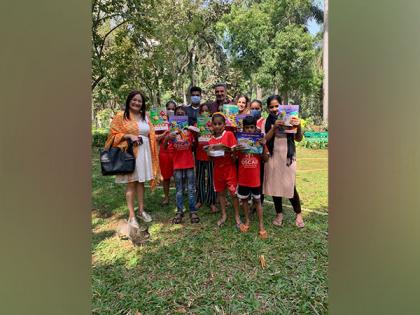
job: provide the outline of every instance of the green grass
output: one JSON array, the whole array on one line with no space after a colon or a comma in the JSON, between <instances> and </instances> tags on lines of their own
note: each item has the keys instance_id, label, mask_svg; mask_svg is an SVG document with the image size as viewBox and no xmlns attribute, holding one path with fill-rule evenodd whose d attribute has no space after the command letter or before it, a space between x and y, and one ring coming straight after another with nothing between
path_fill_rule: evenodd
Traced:
<instances>
[{"instance_id":1,"label":"green grass","mask_svg":"<svg viewBox=\"0 0 420 315\"><path fill-rule=\"evenodd\" d=\"M306 226L303 230L295 229L293 211L285 206L285 217L283 227L277 228L270 224L275 214L270 198L264 207L265 222L269 237L266 241L257 237L257 221L253 216L250 232L246 234L239 234L233 225L233 209L229 208L229 222L223 229L216 228L217 214L210 214L206 207L199 211L201 224L191 225L186 215L183 225L173 225L169 222L175 213L174 192L171 188L171 205L166 207L159 206L164 192L159 188L152 193L147 189L145 204L147 210L153 215L153 221L150 225L151 239L145 246L134 248L129 241L119 240L114 231L117 220L127 216L124 194L124 185L115 185L113 177L102 177L100 173L96 149L93 155L93 164L92 259L93 314L152 314L327 314L327 229L328 225L327 206L327 150L312 150L298 148L297 188L301 196ZM258 261L261 254L265 256L267 266L264 270Z\"/></svg>"}]
</instances>

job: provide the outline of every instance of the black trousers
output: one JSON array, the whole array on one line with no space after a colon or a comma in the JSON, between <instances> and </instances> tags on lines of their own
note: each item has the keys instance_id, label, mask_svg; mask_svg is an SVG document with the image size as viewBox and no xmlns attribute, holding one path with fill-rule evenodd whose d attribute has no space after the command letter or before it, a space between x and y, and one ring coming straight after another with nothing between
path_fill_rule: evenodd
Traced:
<instances>
[{"instance_id":1,"label":"black trousers","mask_svg":"<svg viewBox=\"0 0 420 315\"><path fill-rule=\"evenodd\" d=\"M300 199L295 186L294 189L294 197L289 199L293 207L295 213L297 214L301 213L301 206ZM275 208L277 214L282 213L283 209L282 208L282 197L276 197L274 196L272 197L274 202Z\"/></svg>"},{"instance_id":2,"label":"black trousers","mask_svg":"<svg viewBox=\"0 0 420 315\"><path fill-rule=\"evenodd\" d=\"M196 160L196 182L197 198L197 202L202 204L213 205L216 203L216 192L214 191L213 178L213 170L214 166L212 161L204 161Z\"/></svg>"}]
</instances>

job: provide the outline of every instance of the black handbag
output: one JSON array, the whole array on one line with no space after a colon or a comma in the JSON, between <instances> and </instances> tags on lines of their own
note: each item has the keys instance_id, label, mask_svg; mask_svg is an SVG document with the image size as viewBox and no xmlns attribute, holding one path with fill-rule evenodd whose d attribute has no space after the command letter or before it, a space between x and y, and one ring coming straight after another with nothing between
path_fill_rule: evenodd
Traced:
<instances>
[{"instance_id":1,"label":"black handbag","mask_svg":"<svg viewBox=\"0 0 420 315\"><path fill-rule=\"evenodd\" d=\"M128 146L127 150L123 150L118 147L112 147L112 143L109 149L105 149L100 151L100 159L102 175L106 176L109 175L117 175L128 174L133 172L135 168L135 157L133 151L133 142L130 140L128 140Z\"/></svg>"}]
</instances>

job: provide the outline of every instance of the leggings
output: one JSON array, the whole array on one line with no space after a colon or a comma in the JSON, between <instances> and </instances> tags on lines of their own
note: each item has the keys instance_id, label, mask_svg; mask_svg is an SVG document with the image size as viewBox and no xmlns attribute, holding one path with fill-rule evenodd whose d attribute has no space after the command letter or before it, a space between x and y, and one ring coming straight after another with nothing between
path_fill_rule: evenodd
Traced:
<instances>
[{"instance_id":1,"label":"leggings","mask_svg":"<svg viewBox=\"0 0 420 315\"><path fill-rule=\"evenodd\" d=\"M213 161L206 161L196 160L196 177L197 199L198 203L210 205L214 205L216 201L216 193L214 189L213 178Z\"/></svg>"},{"instance_id":2,"label":"leggings","mask_svg":"<svg viewBox=\"0 0 420 315\"><path fill-rule=\"evenodd\" d=\"M264 200L263 188L264 174L264 167L265 169L263 162L264 164L263 160L260 166L260 182L261 184L259 188L260 188L260 194L261 198L260 196L261 205L263 204Z\"/></svg>"},{"instance_id":3,"label":"leggings","mask_svg":"<svg viewBox=\"0 0 420 315\"><path fill-rule=\"evenodd\" d=\"M300 199L295 186L294 189L294 197L289 199L293 207L295 213L297 214L301 213L301 206ZM282 213L282 197L278 197L274 196L272 197L274 202L275 208L277 214Z\"/></svg>"}]
</instances>

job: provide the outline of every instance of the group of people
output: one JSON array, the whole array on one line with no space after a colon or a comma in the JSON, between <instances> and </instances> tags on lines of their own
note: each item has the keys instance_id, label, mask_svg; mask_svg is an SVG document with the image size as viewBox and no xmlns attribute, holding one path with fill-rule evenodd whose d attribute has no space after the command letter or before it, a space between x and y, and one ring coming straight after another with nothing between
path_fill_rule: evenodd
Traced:
<instances>
[{"instance_id":1,"label":"group of people","mask_svg":"<svg viewBox=\"0 0 420 315\"><path fill-rule=\"evenodd\" d=\"M116 176L116 183L126 183L126 198L129 215L128 222L138 228L138 218L150 223L153 219L144 209L145 182L149 180L152 191L161 179L164 195L162 205L169 205L170 178L175 179L177 212L171 223L178 224L184 220L184 193L187 192L189 214L191 223L199 223L198 209L206 205L210 208L212 213L222 212L217 224L220 228L227 220L226 204L228 192L234 209L235 221L238 231L247 232L250 225L250 211L257 212L259 224L259 236L264 239L268 237L263 222L263 209L264 195L272 196L276 213L273 224L281 227L283 219L282 198L289 198L296 215L295 225L300 228L304 227L299 195L296 189L296 154L295 141L301 141L303 136L299 119L294 117L289 122L297 128L297 132L287 134L276 132L284 122L278 119L278 109L282 101L280 96L274 95L267 98L268 118L262 118L263 104L260 100L251 100L245 95L240 95L233 101L227 99L226 85L218 84L214 86L215 102L202 103L202 89L195 86L189 90L191 103L187 105L179 105L174 101L166 102L166 115L188 116L188 126L196 126L198 116L203 115L211 117L211 137L207 143L199 140L200 134L197 128L187 128L179 132L166 131L158 134L155 129L147 113L144 95L139 91L132 91L127 97L124 111L117 113L112 120L109 134L105 147L115 146L126 149L130 140L133 144L136 163L134 173ZM223 104L237 104L238 113L244 115L242 126L244 132L264 134L259 143L263 148L262 154L247 153L242 146L238 145L235 133L236 129L226 125L227 119L223 111ZM135 196L138 202L138 213L137 219L134 206ZM244 222L241 221L240 205L244 214ZM212 154L216 151L223 154Z\"/></svg>"}]
</instances>

